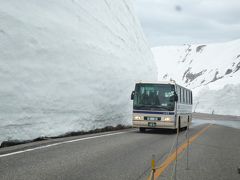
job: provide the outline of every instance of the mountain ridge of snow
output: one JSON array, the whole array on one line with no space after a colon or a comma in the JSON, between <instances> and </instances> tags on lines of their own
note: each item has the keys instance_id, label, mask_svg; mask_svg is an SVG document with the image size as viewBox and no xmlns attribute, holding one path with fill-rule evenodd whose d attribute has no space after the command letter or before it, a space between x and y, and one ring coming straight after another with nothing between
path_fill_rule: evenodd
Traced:
<instances>
[{"instance_id":1,"label":"mountain ridge of snow","mask_svg":"<svg viewBox=\"0 0 240 180\"><path fill-rule=\"evenodd\" d=\"M233 87L232 88L235 92L239 89L234 86L238 86L240 82L240 39L222 43L202 44L175 46L164 46L151 48L153 53L155 61L158 67L158 80L166 80L173 79L180 84L193 90L196 108L196 111L210 113L213 111L220 114L240 115L240 110L234 110L236 109L240 109L240 105L234 107L237 103L237 99L233 102L229 100L228 103L232 104L232 110L225 110L222 108L218 107L216 101L223 105L223 100L219 96L218 99L212 99L212 102L207 102L206 99L199 97L203 95L202 91L207 96L213 92L222 94L228 85ZM229 99L232 99L230 95Z\"/></svg>"}]
</instances>

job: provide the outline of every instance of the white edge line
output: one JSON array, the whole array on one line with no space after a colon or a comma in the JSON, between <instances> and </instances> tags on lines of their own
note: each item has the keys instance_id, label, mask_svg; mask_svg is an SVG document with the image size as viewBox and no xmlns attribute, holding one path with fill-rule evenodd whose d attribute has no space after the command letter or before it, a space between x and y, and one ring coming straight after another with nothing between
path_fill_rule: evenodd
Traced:
<instances>
[{"instance_id":1,"label":"white edge line","mask_svg":"<svg viewBox=\"0 0 240 180\"><path fill-rule=\"evenodd\" d=\"M36 150L43 149L51 147L56 146L63 144L67 144L69 143L81 141L85 140L98 138L103 137L116 135L121 134L127 133L132 131L125 131L127 132L123 131L125 132L110 133L112 134L106 134L95 136L88 137L77 139L65 141L51 144L38 147L28 149L14 152L10 153L8 153L0 155L0 158L9 156L19 154L26 152L34 151Z\"/></svg>"}]
</instances>

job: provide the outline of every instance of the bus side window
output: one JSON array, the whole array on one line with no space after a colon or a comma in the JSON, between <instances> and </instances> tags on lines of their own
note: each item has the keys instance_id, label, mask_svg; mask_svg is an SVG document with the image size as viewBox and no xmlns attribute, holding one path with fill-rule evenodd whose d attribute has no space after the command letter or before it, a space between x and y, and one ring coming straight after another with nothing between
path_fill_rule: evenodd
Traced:
<instances>
[{"instance_id":1,"label":"bus side window","mask_svg":"<svg viewBox=\"0 0 240 180\"><path fill-rule=\"evenodd\" d=\"M187 97L186 95L187 99L187 104L189 104L189 91L188 90L186 91Z\"/></svg>"},{"instance_id":2,"label":"bus side window","mask_svg":"<svg viewBox=\"0 0 240 180\"><path fill-rule=\"evenodd\" d=\"M183 89L183 102L185 105L186 100L185 102L185 89Z\"/></svg>"},{"instance_id":3,"label":"bus side window","mask_svg":"<svg viewBox=\"0 0 240 180\"><path fill-rule=\"evenodd\" d=\"M187 104L187 98L188 100L187 95L187 90L185 88L185 104Z\"/></svg>"},{"instance_id":4,"label":"bus side window","mask_svg":"<svg viewBox=\"0 0 240 180\"><path fill-rule=\"evenodd\" d=\"M181 90L181 103L184 103L183 90L183 88L179 89Z\"/></svg>"},{"instance_id":5,"label":"bus side window","mask_svg":"<svg viewBox=\"0 0 240 180\"><path fill-rule=\"evenodd\" d=\"M181 95L180 92L180 88L181 87L177 86L177 93L179 101L180 103L180 99Z\"/></svg>"},{"instance_id":6,"label":"bus side window","mask_svg":"<svg viewBox=\"0 0 240 180\"><path fill-rule=\"evenodd\" d=\"M181 104L182 102L182 94L181 90L182 92L181 88L179 88L180 92L179 101Z\"/></svg>"},{"instance_id":7,"label":"bus side window","mask_svg":"<svg viewBox=\"0 0 240 180\"><path fill-rule=\"evenodd\" d=\"M188 104L191 104L190 91L188 91Z\"/></svg>"},{"instance_id":8,"label":"bus side window","mask_svg":"<svg viewBox=\"0 0 240 180\"><path fill-rule=\"evenodd\" d=\"M188 91L189 103L190 105L191 103L191 93L192 92Z\"/></svg>"},{"instance_id":9,"label":"bus side window","mask_svg":"<svg viewBox=\"0 0 240 180\"><path fill-rule=\"evenodd\" d=\"M191 94L191 105L193 103L192 96L192 91Z\"/></svg>"},{"instance_id":10,"label":"bus side window","mask_svg":"<svg viewBox=\"0 0 240 180\"><path fill-rule=\"evenodd\" d=\"M186 88L185 91L185 99L186 99L185 103L188 104L188 94Z\"/></svg>"},{"instance_id":11,"label":"bus side window","mask_svg":"<svg viewBox=\"0 0 240 180\"><path fill-rule=\"evenodd\" d=\"M184 88L184 102L186 105L186 90Z\"/></svg>"},{"instance_id":12,"label":"bus side window","mask_svg":"<svg viewBox=\"0 0 240 180\"><path fill-rule=\"evenodd\" d=\"M185 92L186 96L186 104L188 104L188 92L189 91L185 90L186 94Z\"/></svg>"}]
</instances>

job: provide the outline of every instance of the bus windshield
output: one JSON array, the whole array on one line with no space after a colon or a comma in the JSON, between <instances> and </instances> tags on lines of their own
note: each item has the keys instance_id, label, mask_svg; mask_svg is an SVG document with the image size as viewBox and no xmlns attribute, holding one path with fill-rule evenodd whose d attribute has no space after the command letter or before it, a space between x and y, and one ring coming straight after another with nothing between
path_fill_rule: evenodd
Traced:
<instances>
[{"instance_id":1,"label":"bus windshield","mask_svg":"<svg viewBox=\"0 0 240 180\"><path fill-rule=\"evenodd\" d=\"M175 103L174 98L174 94L175 90L174 85L168 84L146 84L138 83L140 84L136 84L133 104L133 108L139 110L149 110L168 111L173 111Z\"/></svg>"}]
</instances>

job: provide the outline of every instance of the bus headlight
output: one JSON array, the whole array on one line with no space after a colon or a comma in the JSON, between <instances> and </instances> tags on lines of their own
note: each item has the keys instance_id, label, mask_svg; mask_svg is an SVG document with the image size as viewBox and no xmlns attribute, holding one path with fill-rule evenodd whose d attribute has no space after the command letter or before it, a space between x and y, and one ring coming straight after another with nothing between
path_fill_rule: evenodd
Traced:
<instances>
[{"instance_id":1,"label":"bus headlight","mask_svg":"<svg viewBox=\"0 0 240 180\"><path fill-rule=\"evenodd\" d=\"M164 120L165 121L169 122L170 120L171 122L171 118L169 117L165 117Z\"/></svg>"},{"instance_id":2,"label":"bus headlight","mask_svg":"<svg viewBox=\"0 0 240 180\"><path fill-rule=\"evenodd\" d=\"M133 119L136 120L141 120L141 116L134 116Z\"/></svg>"}]
</instances>

